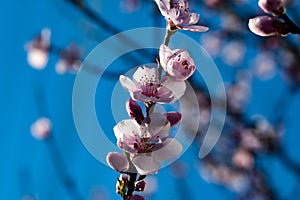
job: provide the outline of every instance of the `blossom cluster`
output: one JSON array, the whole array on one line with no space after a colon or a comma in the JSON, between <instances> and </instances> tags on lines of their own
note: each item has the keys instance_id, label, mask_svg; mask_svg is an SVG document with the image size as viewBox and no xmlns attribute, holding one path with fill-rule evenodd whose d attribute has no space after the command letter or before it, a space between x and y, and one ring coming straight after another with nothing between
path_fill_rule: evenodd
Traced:
<instances>
[{"instance_id":1,"label":"blossom cluster","mask_svg":"<svg viewBox=\"0 0 300 200\"><path fill-rule=\"evenodd\" d=\"M158 7L167 22L167 29L164 43L160 45L159 52L158 67L141 66L135 72L132 79L123 75L119 76L119 80L124 89L129 93L131 98L126 102L126 109L131 119L125 119L118 123L113 129L117 141L117 145L123 152L123 154L116 152L109 152L106 158L108 165L116 171L121 173L121 177L117 180L116 191L120 195L125 199L145 199L141 195L133 195L133 191L143 191L146 185L143 179L148 175L157 173L161 167L161 162L173 159L180 155L183 148L179 141L170 137L170 129L181 121L181 114L178 112L172 112L162 113L154 111L155 104L168 104L174 102L183 96L186 89L186 85L185 81L195 72L196 68L195 63L187 51L180 49L170 49L168 45L171 35L178 30L187 30L199 32L207 31L207 27L195 25L199 19L199 14L189 12L188 7L188 2L185 0L155 0ZM145 106L145 114L142 108L137 102L142 102ZM141 175L137 180L137 174Z\"/></svg>"}]
</instances>

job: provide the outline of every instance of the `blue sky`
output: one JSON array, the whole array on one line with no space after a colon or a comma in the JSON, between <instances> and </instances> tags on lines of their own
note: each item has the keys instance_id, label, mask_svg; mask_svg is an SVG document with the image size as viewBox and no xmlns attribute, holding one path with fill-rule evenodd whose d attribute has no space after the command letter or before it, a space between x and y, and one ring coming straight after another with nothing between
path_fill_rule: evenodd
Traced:
<instances>
[{"instance_id":1,"label":"blue sky","mask_svg":"<svg viewBox=\"0 0 300 200\"><path fill-rule=\"evenodd\" d=\"M0 8L0 27L0 56L1 60L0 71L0 88L1 94L0 105L1 118L0 123L0 153L2 160L0 167L0 199L20 199L26 194L35 196L42 200L59 199L70 199L58 178L46 143L33 138L30 133L30 126L39 116L44 115L51 118L57 147L69 172L84 198L88 199L93 191L100 191L103 197L107 196L107 199L120 199L115 193L115 184L118 174L94 158L86 149L79 139L74 125L72 113L72 93L75 74L57 75L54 69L57 56L51 55L46 68L42 71L38 71L30 67L26 61L26 53L24 49L24 44L35 36L45 27L51 28L51 41L58 46L65 46L72 41L79 43L87 54L101 41L110 36L101 29L96 29L97 33L92 32L86 33L87 27L95 27L94 25L85 23L85 18L68 5L58 0L46 0L42 1L34 0L25 1L15 0L2 2ZM146 26L163 26L163 19L155 21L149 17L152 10L149 3L143 3L140 11L129 16L119 10L119 1L91 1L91 5L115 26L122 30ZM189 176L186 181L193 199L210 199L219 200L232 198L232 193L212 184L206 182L199 176L196 164L189 164L194 162L196 149L190 148L181 159L185 162ZM253 80L253 96L262 98L253 98L248 108L249 117L254 114L272 115L272 106L266 107L265 105L272 105L286 86L277 73L274 79L263 83L259 80ZM300 162L299 151L299 124L296 120L300 110L299 93L293 97L285 115L287 126L285 134L284 146L293 158ZM264 161L271 175L275 186L282 189L282 193L286 194L290 191L295 180L293 174L287 172L280 162L276 159L271 158ZM103 80L97 91L96 100L96 111L108 115L103 123L107 134L113 134L111 129L114 125L110 112L110 107L105 105L106 98L111 96L111 88L116 84L116 80ZM156 175L159 188L153 199L179 199L180 192L176 187L176 182L168 168L164 168ZM232 69L220 67L221 72L225 81L230 81L232 77ZM34 97L38 94L44 95L44 102ZM127 65L121 61L115 63L114 69L118 69L116 65ZM98 36L96 41L87 36L90 34ZM198 41L199 35L191 34Z\"/></svg>"}]
</instances>

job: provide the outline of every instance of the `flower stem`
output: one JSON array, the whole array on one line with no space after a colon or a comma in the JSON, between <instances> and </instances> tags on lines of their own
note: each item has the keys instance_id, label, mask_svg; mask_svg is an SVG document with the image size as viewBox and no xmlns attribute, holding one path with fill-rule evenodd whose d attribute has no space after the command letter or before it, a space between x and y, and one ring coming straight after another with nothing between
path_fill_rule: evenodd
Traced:
<instances>
[{"instance_id":1,"label":"flower stem","mask_svg":"<svg viewBox=\"0 0 300 200\"><path fill-rule=\"evenodd\" d=\"M126 196L128 197L133 195L134 190L135 186L134 184L136 180L137 176L137 173L129 173L129 177L128 188L127 194Z\"/></svg>"},{"instance_id":2,"label":"flower stem","mask_svg":"<svg viewBox=\"0 0 300 200\"><path fill-rule=\"evenodd\" d=\"M300 28L287 16L289 15L283 14L279 17L281 18L288 24L290 29L289 31L294 34L300 34Z\"/></svg>"}]
</instances>

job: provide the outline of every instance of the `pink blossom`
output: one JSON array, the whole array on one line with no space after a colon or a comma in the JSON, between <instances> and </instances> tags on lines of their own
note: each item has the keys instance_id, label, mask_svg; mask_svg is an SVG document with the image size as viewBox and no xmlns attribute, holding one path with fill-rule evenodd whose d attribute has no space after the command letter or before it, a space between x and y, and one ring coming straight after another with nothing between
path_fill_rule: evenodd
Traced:
<instances>
[{"instance_id":1,"label":"pink blossom","mask_svg":"<svg viewBox=\"0 0 300 200\"><path fill-rule=\"evenodd\" d=\"M131 159L137 170L141 174L152 174L157 172L160 168L160 162L171 159L179 155L182 150L182 146L177 140L169 138L170 123L165 116L160 113L154 113L144 120L144 121L140 126L136 121L132 120L124 120L118 123L114 128L114 132L116 137L118 141L118 146L123 150L127 152L132 154Z\"/></svg>"},{"instance_id":2,"label":"pink blossom","mask_svg":"<svg viewBox=\"0 0 300 200\"><path fill-rule=\"evenodd\" d=\"M119 172L123 172L127 171L129 167L129 163L126 157L123 155L119 153L115 152L109 152L107 155L106 160L109 166L113 169Z\"/></svg>"},{"instance_id":3,"label":"pink blossom","mask_svg":"<svg viewBox=\"0 0 300 200\"><path fill-rule=\"evenodd\" d=\"M39 70L44 69L48 61L50 45L50 40L51 32L49 29L45 28L46 29L43 29L40 35L36 37L31 41L25 45L25 48L27 52L27 59L29 64L34 68Z\"/></svg>"},{"instance_id":4,"label":"pink blossom","mask_svg":"<svg viewBox=\"0 0 300 200\"><path fill-rule=\"evenodd\" d=\"M161 13L166 19L173 29L178 29L187 30L195 32L204 32L208 30L208 28L204 26L196 26L198 25L190 26L184 26L187 25L195 24L198 22L199 18L199 14L193 13L194 12L189 12L188 1L186 0L154 0L158 6L159 9Z\"/></svg>"},{"instance_id":5,"label":"pink blossom","mask_svg":"<svg viewBox=\"0 0 300 200\"><path fill-rule=\"evenodd\" d=\"M259 0L258 4L261 9L265 11L263 12L270 13L271 13L275 15L275 16L279 16L285 13L285 7L282 0Z\"/></svg>"},{"instance_id":6,"label":"pink blossom","mask_svg":"<svg viewBox=\"0 0 300 200\"><path fill-rule=\"evenodd\" d=\"M32 136L37 139L40 140L47 139L45 138L49 137L51 129L51 121L47 118L44 117L40 118L32 124L30 129L31 131Z\"/></svg>"},{"instance_id":7,"label":"pink blossom","mask_svg":"<svg viewBox=\"0 0 300 200\"><path fill-rule=\"evenodd\" d=\"M176 49L172 51L169 47L163 44L160 47L159 55L160 57L160 62L163 68L168 75L173 78L177 80L185 80L189 78L195 71L196 68L193 60L190 56L188 52L180 49Z\"/></svg>"},{"instance_id":8,"label":"pink blossom","mask_svg":"<svg viewBox=\"0 0 300 200\"><path fill-rule=\"evenodd\" d=\"M184 94L186 87L185 83L182 81L178 81L166 76L160 81L159 78L158 70L154 68L150 68L143 66L145 67L139 67L133 76L133 81L128 78L128 77L121 75L119 79L124 89L126 89L130 94L132 99L135 100L148 103L155 103L155 102L164 104L166 103L170 103L180 98Z\"/></svg>"},{"instance_id":9,"label":"pink blossom","mask_svg":"<svg viewBox=\"0 0 300 200\"><path fill-rule=\"evenodd\" d=\"M56 64L56 72L59 74L63 74L67 72L76 73L78 70L81 64L81 54L80 50L78 46L74 44L72 44L67 47L67 48L62 51L61 51L59 56L60 58Z\"/></svg>"},{"instance_id":10,"label":"pink blossom","mask_svg":"<svg viewBox=\"0 0 300 200\"><path fill-rule=\"evenodd\" d=\"M281 35L285 35L289 33L289 29L288 26L284 21L279 18L271 16L260 16L250 19L248 25L250 30L254 33L260 36L267 37L265 36Z\"/></svg>"}]
</instances>

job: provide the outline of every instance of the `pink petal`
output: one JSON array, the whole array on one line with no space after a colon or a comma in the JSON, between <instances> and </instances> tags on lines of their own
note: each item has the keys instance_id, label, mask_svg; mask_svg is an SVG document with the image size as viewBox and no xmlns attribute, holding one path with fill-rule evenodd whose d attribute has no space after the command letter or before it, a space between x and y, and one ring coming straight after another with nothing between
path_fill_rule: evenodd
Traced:
<instances>
[{"instance_id":1,"label":"pink petal","mask_svg":"<svg viewBox=\"0 0 300 200\"><path fill-rule=\"evenodd\" d=\"M135 136L139 136L141 134L140 131L140 127L138 123L135 121L130 119L128 120L124 120L120 122L113 128L115 135L115 136L117 139L118 140L123 139L124 135L128 138L135 137Z\"/></svg>"},{"instance_id":2,"label":"pink petal","mask_svg":"<svg viewBox=\"0 0 300 200\"><path fill-rule=\"evenodd\" d=\"M134 82L127 77L122 75L119 77L119 80L123 88L129 92L135 91L137 88Z\"/></svg>"},{"instance_id":3,"label":"pink petal","mask_svg":"<svg viewBox=\"0 0 300 200\"><path fill-rule=\"evenodd\" d=\"M177 125L181 120L182 115L180 113L176 112L169 112L164 115L168 118L167 119L170 123L171 127Z\"/></svg>"},{"instance_id":4,"label":"pink petal","mask_svg":"<svg viewBox=\"0 0 300 200\"><path fill-rule=\"evenodd\" d=\"M164 144L164 146L158 150L152 152L152 155L157 162L161 162L172 159L173 158L177 157L181 153L183 148L181 144L175 139L174 139L169 138L165 140L163 144Z\"/></svg>"},{"instance_id":5,"label":"pink petal","mask_svg":"<svg viewBox=\"0 0 300 200\"><path fill-rule=\"evenodd\" d=\"M106 160L109 166L113 169L119 172L123 172L127 171L129 167L129 163L126 157L123 155L119 153L115 152L109 152L107 155Z\"/></svg>"},{"instance_id":6,"label":"pink petal","mask_svg":"<svg viewBox=\"0 0 300 200\"><path fill-rule=\"evenodd\" d=\"M186 89L186 85L184 81L177 81L171 78L172 77L165 76L162 81L161 85L162 85L173 92L172 96L174 97L173 101L177 100L178 99L182 96L184 95Z\"/></svg>"},{"instance_id":7,"label":"pink petal","mask_svg":"<svg viewBox=\"0 0 300 200\"><path fill-rule=\"evenodd\" d=\"M284 13L285 13L285 7L282 0L259 0L258 4L261 9L265 12L267 13L271 13L277 16L279 16Z\"/></svg>"},{"instance_id":8,"label":"pink petal","mask_svg":"<svg viewBox=\"0 0 300 200\"><path fill-rule=\"evenodd\" d=\"M139 174L140 173L142 175L154 174L155 173L160 169L160 164L155 160L153 156L139 155L132 159L132 162L135 166Z\"/></svg>"},{"instance_id":9,"label":"pink petal","mask_svg":"<svg viewBox=\"0 0 300 200\"><path fill-rule=\"evenodd\" d=\"M170 9L170 5L169 0L154 0L158 6L159 9L162 15L166 17L168 16L168 10Z\"/></svg>"},{"instance_id":10,"label":"pink petal","mask_svg":"<svg viewBox=\"0 0 300 200\"><path fill-rule=\"evenodd\" d=\"M209 30L209 28L205 26L195 25L191 26L183 26L179 28L182 30L186 30L194 32L205 32Z\"/></svg>"},{"instance_id":11,"label":"pink petal","mask_svg":"<svg viewBox=\"0 0 300 200\"><path fill-rule=\"evenodd\" d=\"M137 83L141 84L148 83L150 80L153 83L159 83L158 74L158 70L156 68L152 68L144 66L143 67L139 67L134 74L133 77L134 82Z\"/></svg>"},{"instance_id":12,"label":"pink petal","mask_svg":"<svg viewBox=\"0 0 300 200\"><path fill-rule=\"evenodd\" d=\"M163 44L160 47L159 51L159 55L160 63L164 70L167 72L167 63L169 59L169 58L173 53L169 47Z\"/></svg>"}]
</instances>

